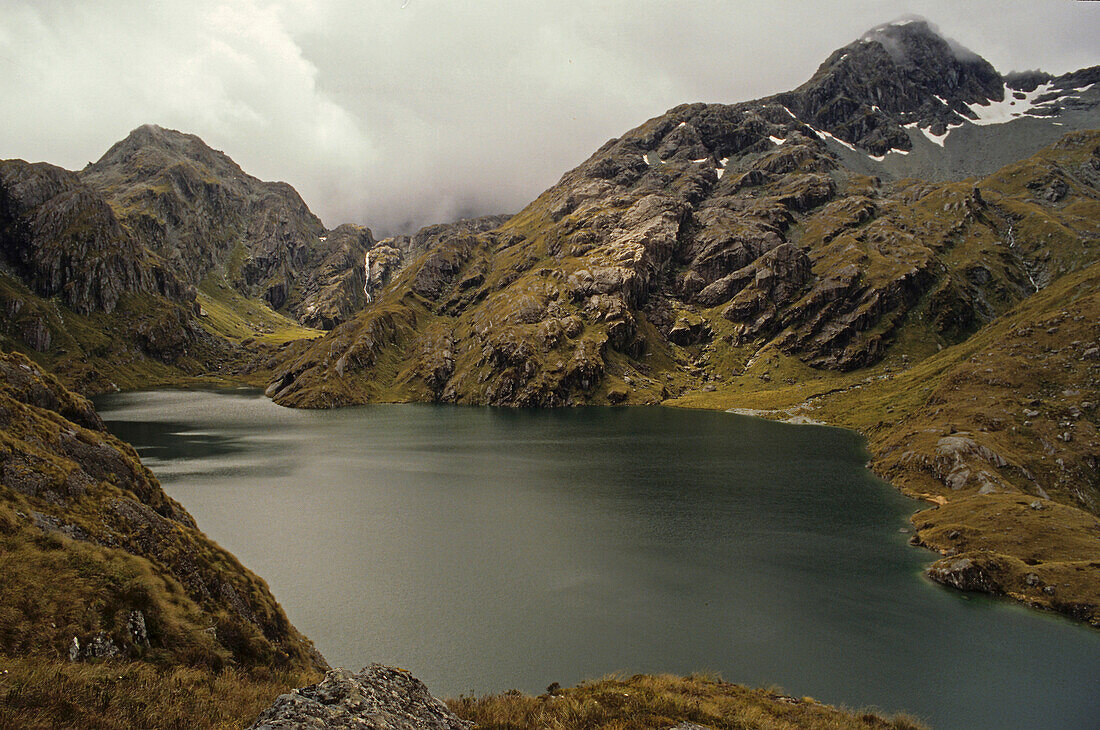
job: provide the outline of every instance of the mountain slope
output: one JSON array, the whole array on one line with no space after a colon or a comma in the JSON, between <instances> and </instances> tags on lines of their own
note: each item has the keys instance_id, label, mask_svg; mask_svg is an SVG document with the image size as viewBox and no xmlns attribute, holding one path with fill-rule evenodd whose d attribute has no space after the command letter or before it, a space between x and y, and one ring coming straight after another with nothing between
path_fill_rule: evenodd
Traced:
<instances>
[{"instance_id":1,"label":"mountain slope","mask_svg":"<svg viewBox=\"0 0 1100 730\"><path fill-rule=\"evenodd\" d=\"M1078 136L982 183L931 185L905 181L887 185L844 170L820 141L802 133L793 121L775 125L756 115L748 121L763 125L751 150L725 156L721 179L711 164L731 143L719 136L708 147L702 138L732 113L727 107L682 107L616 140L493 233L455 238L436 248L402 276L381 301L283 368L272 394L289 405L337 405L377 398L430 398L461 402L530 405L617 401L650 402L714 376L731 378L769 341L811 366L845 370L876 364L894 348L897 356L921 357L962 339L1052 278L1094 260L1097 248L1097 135ZM374 366L390 348L407 367L390 373ZM1058 199L1035 198L1033 187L1057 186Z\"/></svg>"},{"instance_id":2,"label":"mountain slope","mask_svg":"<svg viewBox=\"0 0 1100 730\"><path fill-rule=\"evenodd\" d=\"M867 174L897 177L913 176L937 181L989 174L1056 141L1066 130L1100 128L1100 67L1093 67L1055 77L1038 71L1001 76L980 56L943 37L925 20L909 19L879 26L829 56L809 81L794 90L761 101L781 103L825 139L848 167Z\"/></svg>"},{"instance_id":3,"label":"mountain slope","mask_svg":"<svg viewBox=\"0 0 1100 730\"><path fill-rule=\"evenodd\" d=\"M0 329L0 344L32 356L83 392L161 384L212 373L246 373L271 356L267 349L291 339L317 335L308 325L330 326L348 316L364 302L363 253L375 243L368 228L344 226L330 237L289 185L262 182L244 174L232 160L191 136L147 125L141 127L80 173L18 160L0 161L0 303L7 316ZM305 327L271 310L292 292L298 302Z\"/></svg>"},{"instance_id":4,"label":"mountain slope","mask_svg":"<svg viewBox=\"0 0 1100 730\"><path fill-rule=\"evenodd\" d=\"M4 678L6 695L0 714L4 726L82 725L115 712L148 712L124 706L125 679L150 684L164 692L162 712L180 712L194 723L218 701L206 693L171 697L167 685L193 684L200 675L210 684L220 677L230 703L245 695L253 712L284 688L317 676L326 666L319 654L291 625L263 582L199 531L189 513L167 496L130 447L109 435L91 405L19 355L0 353L0 610L0 657L13 674ZM118 675L118 700L103 694L102 705L72 706L60 695L44 698L68 681L77 695L103 674L83 664L115 659L110 675ZM179 668L189 668L191 676L180 675ZM130 723L143 724L133 714Z\"/></svg>"}]
</instances>

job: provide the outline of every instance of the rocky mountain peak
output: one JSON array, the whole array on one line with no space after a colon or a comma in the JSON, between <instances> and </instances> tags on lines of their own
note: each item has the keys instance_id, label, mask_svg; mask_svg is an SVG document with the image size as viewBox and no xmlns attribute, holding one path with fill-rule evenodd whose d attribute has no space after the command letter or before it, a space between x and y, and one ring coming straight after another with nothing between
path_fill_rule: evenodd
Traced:
<instances>
[{"instance_id":1,"label":"rocky mountain peak","mask_svg":"<svg viewBox=\"0 0 1100 730\"><path fill-rule=\"evenodd\" d=\"M988 64L979 55L955 41L941 35L936 27L918 16L907 16L875 27L862 34L857 44L878 43L888 52L894 62L899 65L913 67L951 58L961 63Z\"/></svg>"},{"instance_id":2,"label":"rocky mountain peak","mask_svg":"<svg viewBox=\"0 0 1100 730\"><path fill-rule=\"evenodd\" d=\"M890 149L910 150L912 146L904 127L912 125L930 129L933 134L942 135L951 123L959 124L958 113L968 113L967 105L1001 99L1004 93L1002 76L987 61L960 45L943 37L925 20L907 18L875 27L853 42L834 52L805 84L780 98L799 118L844 140L880 156Z\"/></svg>"},{"instance_id":3,"label":"rocky mountain peak","mask_svg":"<svg viewBox=\"0 0 1100 730\"><path fill-rule=\"evenodd\" d=\"M88 177L116 174L119 168L129 170L132 176L154 175L170 166L185 162L203 169L208 176L251 180L232 159L222 152L211 148L198 136L151 124L145 124L133 130L122 140L112 145L98 161L85 167L80 175Z\"/></svg>"},{"instance_id":4,"label":"rocky mountain peak","mask_svg":"<svg viewBox=\"0 0 1100 730\"><path fill-rule=\"evenodd\" d=\"M264 182L245 173L228 155L209 146L197 136L149 124L137 128L79 173L80 179L101 194L118 212L121 220L189 282L197 286L210 274L222 276L244 295L261 297L276 309L294 309L299 303L295 294L300 279L311 270L319 255L318 243L323 241L325 228L293 188L285 183Z\"/></svg>"}]
</instances>

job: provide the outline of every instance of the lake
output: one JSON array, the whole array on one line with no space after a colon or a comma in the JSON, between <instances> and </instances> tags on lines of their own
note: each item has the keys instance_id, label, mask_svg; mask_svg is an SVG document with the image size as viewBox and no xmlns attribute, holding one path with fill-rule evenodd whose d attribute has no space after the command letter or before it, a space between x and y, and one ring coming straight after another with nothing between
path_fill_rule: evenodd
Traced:
<instances>
[{"instance_id":1,"label":"lake","mask_svg":"<svg viewBox=\"0 0 1100 730\"><path fill-rule=\"evenodd\" d=\"M537 694L553 681L566 685L608 674L717 672L728 681L765 686L835 704L909 712L938 728L1095 728L1100 717L1100 632L1003 602L943 589L922 576L933 554L907 546L910 513L919 508L864 468L868 455L858 434L840 429L782 424L724 413L660 408L503 409L422 405L379 405L328 411L282 409L252 390L117 393L95 400L111 431L133 444L167 491L191 512L205 532L266 580L294 624L314 641L331 664L355 669L379 661L411 670L438 696L519 689Z\"/></svg>"}]
</instances>

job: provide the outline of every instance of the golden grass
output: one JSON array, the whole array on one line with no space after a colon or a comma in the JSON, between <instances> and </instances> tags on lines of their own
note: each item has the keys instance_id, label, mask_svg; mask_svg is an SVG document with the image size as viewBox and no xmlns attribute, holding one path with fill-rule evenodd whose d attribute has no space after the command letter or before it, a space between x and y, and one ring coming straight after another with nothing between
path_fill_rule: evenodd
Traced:
<instances>
[{"instance_id":1,"label":"golden grass","mask_svg":"<svg viewBox=\"0 0 1100 730\"><path fill-rule=\"evenodd\" d=\"M98 663L70 663L66 661L0 655L0 727L31 730L61 728L96 730L236 728L246 727L279 695L295 687L316 681L317 677L309 674L282 672L245 672L234 668L218 671L187 667L156 667L143 662L123 661L106 661Z\"/></svg>"},{"instance_id":2,"label":"golden grass","mask_svg":"<svg viewBox=\"0 0 1100 730\"><path fill-rule=\"evenodd\" d=\"M668 675L637 675L627 678L612 676L534 697L513 691L479 698L462 697L446 702L453 712L484 730L519 730L525 728L544 728L548 730L573 730L605 728L609 730L648 730L652 728L669 728L683 722L697 723L718 730L792 730L797 727L818 730L841 730L875 728L903 730L916 730L924 726L906 716L884 717L872 711L851 712L820 704L810 698L792 698L770 690L750 689L707 675L674 676Z\"/></svg>"}]
</instances>

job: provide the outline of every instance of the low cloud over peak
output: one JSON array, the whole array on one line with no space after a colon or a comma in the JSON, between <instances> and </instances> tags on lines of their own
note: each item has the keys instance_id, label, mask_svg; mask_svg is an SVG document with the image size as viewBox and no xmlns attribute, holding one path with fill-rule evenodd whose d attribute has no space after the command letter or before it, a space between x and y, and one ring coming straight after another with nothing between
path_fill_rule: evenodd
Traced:
<instances>
[{"instance_id":1,"label":"low cloud over peak","mask_svg":"<svg viewBox=\"0 0 1100 730\"><path fill-rule=\"evenodd\" d=\"M735 102L797 86L831 53L886 18L916 9L1003 70L1039 66L1054 73L1096 63L1094 39L1100 29L1100 9L1087 4L958 4L946 2L847 2L824 18L817 3L671 3L648 0L543 4L492 0L474 5L436 0L277 0L199 1L183 4L146 3L132 0L87 4L0 1L0 90L7 102L0 111L0 157L25 157L79 169L137 126L148 122L196 134L260 178L291 182L329 227L345 221L368 224L383 235L465 215L516 211L608 139L677 104L692 101Z\"/></svg>"}]
</instances>

